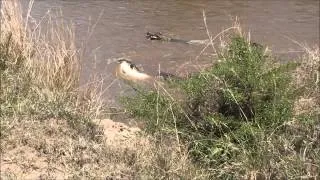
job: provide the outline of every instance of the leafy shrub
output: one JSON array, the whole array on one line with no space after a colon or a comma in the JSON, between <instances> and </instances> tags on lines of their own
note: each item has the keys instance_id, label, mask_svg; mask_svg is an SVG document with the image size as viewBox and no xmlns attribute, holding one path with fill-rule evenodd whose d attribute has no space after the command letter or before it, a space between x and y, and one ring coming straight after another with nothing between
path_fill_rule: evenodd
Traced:
<instances>
[{"instance_id":1,"label":"leafy shrub","mask_svg":"<svg viewBox=\"0 0 320 180\"><path fill-rule=\"evenodd\" d=\"M243 37L235 35L228 46L219 53L220 62L210 68L192 76L185 80L174 82L180 91L178 89L180 99L175 98L177 87L165 89L165 93L150 91L146 91L130 97L124 97L122 102L133 116L144 121L146 125L145 129L156 136L171 135L176 136L189 147L189 151L195 162L205 167L209 167L215 177L227 178L234 177L243 177L253 170L277 177L287 177L286 173L277 174L278 170L272 169L270 159L278 163L285 154L267 151L268 146L275 146L279 151L286 148L279 144L278 136L285 136L288 132L286 124L293 120L293 104L299 94L293 85L291 72L300 64L294 63L277 64L273 59L271 55L267 55L263 46L246 41ZM272 170L266 172L268 168Z\"/></svg>"}]
</instances>

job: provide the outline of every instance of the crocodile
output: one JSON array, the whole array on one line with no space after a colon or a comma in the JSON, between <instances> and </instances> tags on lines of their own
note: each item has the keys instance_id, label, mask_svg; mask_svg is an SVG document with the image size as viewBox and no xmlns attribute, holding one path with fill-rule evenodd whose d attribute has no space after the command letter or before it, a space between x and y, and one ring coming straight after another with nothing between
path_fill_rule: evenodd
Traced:
<instances>
[{"instance_id":1,"label":"crocodile","mask_svg":"<svg viewBox=\"0 0 320 180\"><path fill-rule=\"evenodd\" d=\"M156 33L148 32L146 34L146 38L149 40L154 40L170 42L174 42L187 44L200 45L205 45L209 43L210 42L209 39L201 40L189 40L177 39L169 37L164 35L160 32L154 32Z\"/></svg>"}]
</instances>

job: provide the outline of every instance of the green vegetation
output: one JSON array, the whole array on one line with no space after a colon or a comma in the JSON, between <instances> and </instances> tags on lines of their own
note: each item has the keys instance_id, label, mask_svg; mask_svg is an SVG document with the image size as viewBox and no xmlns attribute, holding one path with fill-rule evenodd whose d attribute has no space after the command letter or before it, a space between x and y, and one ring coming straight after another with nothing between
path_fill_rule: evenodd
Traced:
<instances>
[{"instance_id":1,"label":"green vegetation","mask_svg":"<svg viewBox=\"0 0 320 180\"><path fill-rule=\"evenodd\" d=\"M13 0L11 1L1 1L0 58L0 107L0 140L1 144L0 149L1 156L0 163L0 179L108 179L162 179L167 177L176 178L204 177L203 171L194 167L187 157L186 152L179 151L174 147L167 147L168 142L157 144L154 139L143 134L134 136L125 141L120 137L112 142L107 142L114 131L110 132L101 125L97 123L96 119L101 117L103 123L107 115L102 112L107 109L101 98L101 81L93 81L88 85L79 86L79 78L81 61L80 50L74 46L74 31L66 22L52 14L48 14L39 22L29 23L30 13L23 19L19 1ZM44 34L43 29L47 30Z\"/></svg>"},{"instance_id":2,"label":"green vegetation","mask_svg":"<svg viewBox=\"0 0 320 180\"><path fill-rule=\"evenodd\" d=\"M140 93L136 96L123 98L123 102L134 117L143 120L147 124L146 130L157 137L165 136L176 137L177 141L188 146L191 157L196 164L208 169L210 176L223 179L234 178L251 178L255 177L262 178L279 179L284 178L295 179L303 175L315 177L319 171L320 153L319 136L319 112L311 111L305 114L296 115L294 111L295 102L305 93L305 86L300 87L296 86L292 75L301 64L295 63L277 64L270 54L266 53L264 47L258 44L248 42L243 36L235 34L231 39L228 46L219 52L219 58L220 62L215 64L210 68L185 80L173 82L184 95L182 99L173 99L176 88L167 88L165 93L153 92ZM317 97L320 89L316 88L312 90L318 91Z\"/></svg>"},{"instance_id":3,"label":"green vegetation","mask_svg":"<svg viewBox=\"0 0 320 180\"><path fill-rule=\"evenodd\" d=\"M0 126L1 179L91 179L95 178L128 179L298 179L319 177L320 151L320 94L319 89L320 69L319 48L311 49L305 48L306 54L296 63L279 64L263 46L246 40L244 35L236 31L230 39L225 38L227 46L217 48L219 62L214 63L211 67L182 80L174 80L167 82L157 82L155 91L142 89L134 96L121 98L125 107L136 120L143 122L145 132L122 141L117 139L111 143L107 143L112 132L97 124L95 119L107 117L103 112L107 109L101 98L99 82L80 87L79 80L81 57L74 44L74 30L59 18L53 18L51 13L35 24L30 22L30 10L23 19L19 3L15 0L1 2L0 57ZM43 33L40 26L49 31Z\"/></svg>"}]
</instances>

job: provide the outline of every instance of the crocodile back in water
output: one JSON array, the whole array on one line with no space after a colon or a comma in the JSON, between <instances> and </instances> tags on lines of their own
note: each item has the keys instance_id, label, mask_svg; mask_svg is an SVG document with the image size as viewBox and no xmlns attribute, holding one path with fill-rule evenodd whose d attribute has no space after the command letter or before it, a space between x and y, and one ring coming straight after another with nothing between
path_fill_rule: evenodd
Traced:
<instances>
[{"instance_id":1,"label":"crocodile back in water","mask_svg":"<svg viewBox=\"0 0 320 180\"><path fill-rule=\"evenodd\" d=\"M209 43L209 40L208 39L204 40L187 40L171 38L167 36L162 35L162 33L160 32L150 33L152 32L147 32L146 34L146 38L149 40L154 40L170 42L174 42L188 44L192 44L196 45L207 44Z\"/></svg>"}]
</instances>

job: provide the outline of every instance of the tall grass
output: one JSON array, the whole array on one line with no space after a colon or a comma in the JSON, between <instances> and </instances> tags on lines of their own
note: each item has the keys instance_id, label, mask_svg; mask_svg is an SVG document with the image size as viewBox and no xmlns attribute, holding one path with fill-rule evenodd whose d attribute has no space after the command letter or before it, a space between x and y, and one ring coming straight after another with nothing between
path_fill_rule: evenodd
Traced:
<instances>
[{"instance_id":1,"label":"tall grass","mask_svg":"<svg viewBox=\"0 0 320 180\"><path fill-rule=\"evenodd\" d=\"M83 126L90 122L86 120L70 120L82 115L92 118L96 117L102 102L98 95L94 96L90 96L90 92L80 93L79 89L80 61L79 53L74 44L74 34L71 26L69 26L62 20L52 20L52 16L44 17L46 21L38 22L34 22L30 14L31 9L29 9L25 18L22 17L21 7L17 1L3 1L1 11L1 65L2 69L1 74L1 92L2 94L1 115L6 120L2 127L6 129L12 125L14 118L25 116L32 119L61 118L70 117L69 123L75 126ZM86 128L83 127L78 131L83 132ZM39 27L46 28L46 33ZM32 8L32 1L28 7ZM90 98L83 101L82 98Z\"/></svg>"},{"instance_id":2,"label":"tall grass","mask_svg":"<svg viewBox=\"0 0 320 180\"><path fill-rule=\"evenodd\" d=\"M84 142L87 146L94 144L101 143L103 131L90 120L98 116L102 105L96 86L79 89L80 57L74 43L74 30L62 20L54 19L58 15L48 14L39 22L35 21L30 15L33 2L31 0L26 16L22 16L22 10L18 1L1 1L1 38L0 42L1 76L1 150L1 161L2 167L7 167L3 158L15 160L20 168L23 163L28 169L34 165L30 161L29 156L39 157L35 162L41 161L40 168L47 168L47 172L41 172L50 177L56 171L53 164L58 164L66 161L75 165L68 168L72 173L82 165L77 163L78 156L81 151L78 147ZM5 177L5 173L13 174L26 171L16 168L16 172L9 172L2 168L1 176ZM67 154L67 148L73 151ZM40 157L48 157L42 161ZM91 148L88 152L94 152ZM73 143L68 145L68 141ZM38 154L34 154L34 149Z\"/></svg>"},{"instance_id":3,"label":"tall grass","mask_svg":"<svg viewBox=\"0 0 320 180\"><path fill-rule=\"evenodd\" d=\"M0 57L1 87L0 132L1 178L14 179L63 179L67 178L80 179L102 178L131 179L282 179L317 178L320 164L319 109L319 48L310 49L306 48L306 55L297 63L281 64L275 61L262 45L250 42L236 25L213 38L208 30L210 42L206 48L211 47L221 60L208 68L184 80L172 81L168 84L156 83L156 91L141 90L137 96L124 98L125 105L134 117L145 122L145 130L153 135L132 137L123 142L119 141L107 145L105 140L110 132L105 132L91 120L103 116L102 109L106 106L100 97L101 84L96 83L80 88L79 81L81 66L81 50L75 46L75 36L72 24L61 19L62 14L46 14L39 22L31 17L32 0L24 17L18 0L1 1ZM220 37L223 41L217 47L214 42ZM234 34L226 33L230 29L236 30Z\"/></svg>"},{"instance_id":4,"label":"tall grass","mask_svg":"<svg viewBox=\"0 0 320 180\"><path fill-rule=\"evenodd\" d=\"M265 47L259 44L251 42L238 28L234 33L225 37L222 44L227 45L217 48L212 45L220 60L210 68L181 81L173 82L173 88L163 89L164 93L150 92L140 93L134 97L125 97L122 102L133 116L145 122L147 131L158 137L166 136L175 138L179 144L187 146L194 163L206 168L210 178L229 179L256 179L279 179L314 178L318 177L320 159L318 155L320 150L319 141L319 86L319 54L315 51L307 51L301 62L279 63ZM311 97L313 103L305 113L297 113L297 103L307 94ZM174 98L177 88L183 98Z\"/></svg>"},{"instance_id":5,"label":"tall grass","mask_svg":"<svg viewBox=\"0 0 320 180\"><path fill-rule=\"evenodd\" d=\"M109 144L104 140L109 138L108 133L95 123L94 119L105 117L102 111L107 108L101 97L101 83L95 82L80 87L79 81L81 66L81 50L75 46L75 36L72 24L63 20L61 12L56 13L47 13L39 22L31 17L33 1L30 2L28 12L23 12L18 0L1 1L0 57L1 87L0 137L1 143L0 149L1 157L1 179L90 179L94 178L127 179L149 179L180 178L187 179L200 177L205 178L205 173L190 162L185 151L178 151L175 147L169 147L167 141L158 144L154 138L143 136L132 137L125 142L116 139L114 144Z\"/></svg>"}]
</instances>

